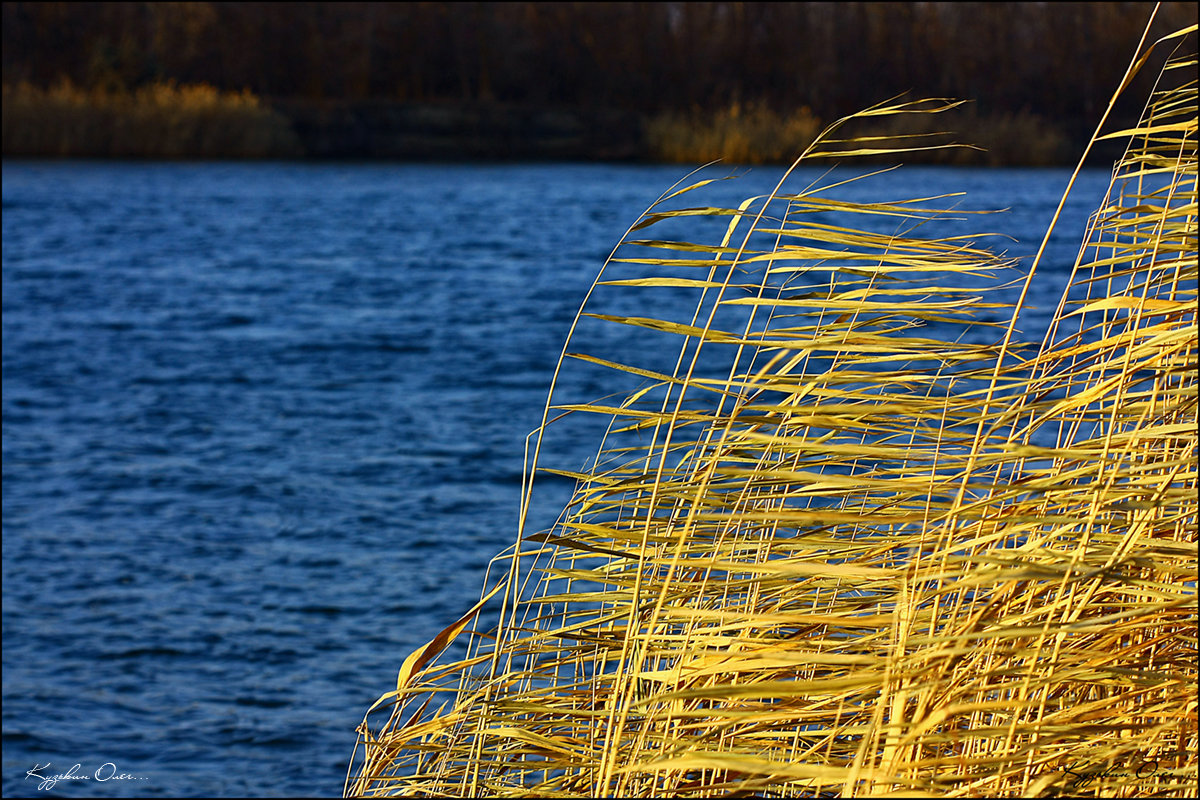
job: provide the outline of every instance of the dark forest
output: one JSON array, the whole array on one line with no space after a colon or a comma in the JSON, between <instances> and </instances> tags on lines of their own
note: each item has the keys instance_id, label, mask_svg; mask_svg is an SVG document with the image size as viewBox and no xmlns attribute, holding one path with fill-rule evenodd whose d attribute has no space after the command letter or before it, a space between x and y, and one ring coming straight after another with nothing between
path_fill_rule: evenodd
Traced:
<instances>
[{"instance_id":1,"label":"dark forest","mask_svg":"<svg viewBox=\"0 0 1200 800\"><path fill-rule=\"evenodd\" d=\"M43 89L68 84L83 91L121 93L156 84L205 84L228 92L248 91L288 118L304 138L335 116L368 107L359 124L378 125L385 108L431 104L452 107L560 110L594 125L600 112L611 126L672 114L694 120L732 108L751 108L783 118L801 109L824 122L898 95L969 99L979 120L1016 115L1045 124L1072 143L1086 140L1126 68L1154 5L1147 3L354 3L16 3L3 3L3 85ZM1161 7L1153 29L1158 35L1196 21L1195 4L1167 3ZM5 152L16 138L6 120ZM1133 119L1140 109L1120 109Z\"/></svg>"}]
</instances>

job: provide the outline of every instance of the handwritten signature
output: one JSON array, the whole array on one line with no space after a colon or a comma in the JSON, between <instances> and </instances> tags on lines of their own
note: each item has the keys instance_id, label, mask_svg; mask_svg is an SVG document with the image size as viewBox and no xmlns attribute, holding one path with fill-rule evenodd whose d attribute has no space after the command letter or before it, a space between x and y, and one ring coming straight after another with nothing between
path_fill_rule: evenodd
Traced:
<instances>
[{"instance_id":1,"label":"handwritten signature","mask_svg":"<svg viewBox=\"0 0 1200 800\"><path fill-rule=\"evenodd\" d=\"M94 780L98 782L103 782L121 780L146 780L130 773L120 772L113 762L105 762L91 774L83 774L81 764L77 763L65 772L52 774L46 773L52 766L51 761L44 765L35 764L34 768L26 772L26 780L33 778L40 781L37 786L38 791L45 791L53 788L61 781L75 781Z\"/></svg>"},{"instance_id":2,"label":"handwritten signature","mask_svg":"<svg viewBox=\"0 0 1200 800\"><path fill-rule=\"evenodd\" d=\"M1075 788L1082 788L1095 780L1103 778L1120 777L1147 778L1157 773L1159 769L1158 762L1146 758L1132 771L1121 770L1116 767L1081 769L1078 763L1072 765L1062 771L1074 777L1070 785Z\"/></svg>"}]
</instances>

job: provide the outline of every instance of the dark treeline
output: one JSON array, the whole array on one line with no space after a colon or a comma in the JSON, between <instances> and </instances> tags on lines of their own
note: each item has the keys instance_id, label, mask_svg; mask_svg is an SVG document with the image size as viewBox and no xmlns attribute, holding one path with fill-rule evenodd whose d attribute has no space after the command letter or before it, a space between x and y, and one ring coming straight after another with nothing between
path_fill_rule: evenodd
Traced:
<instances>
[{"instance_id":1,"label":"dark treeline","mask_svg":"<svg viewBox=\"0 0 1200 800\"><path fill-rule=\"evenodd\" d=\"M825 121L903 93L973 100L982 114L1025 113L1052 120L1074 140L1087 137L1118 83L1153 7L1150 3L904 3L882 2L801 3L19 3L3 3L3 82L48 87L65 79L82 88L128 91L157 82L206 83L223 90L248 90L270 101L440 102L513 104L543 108L600 108L650 115L672 112L705 113L740 105L761 105L785 114L805 106ZM1160 34L1196 21L1194 3L1166 3L1154 29Z\"/></svg>"}]
</instances>

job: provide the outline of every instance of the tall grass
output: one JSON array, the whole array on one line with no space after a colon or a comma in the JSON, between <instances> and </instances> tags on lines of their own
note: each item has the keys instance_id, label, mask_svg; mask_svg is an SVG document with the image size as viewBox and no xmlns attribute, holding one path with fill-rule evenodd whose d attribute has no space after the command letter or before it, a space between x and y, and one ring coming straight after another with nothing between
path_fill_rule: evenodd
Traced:
<instances>
[{"instance_id":1,"label":"tall grass","mask_svg":"<svg viewBox=\"0 0 1200 800\"><path fill-rule=\"evenodd\" d=\"M300 155L301 147L288 122L249 92L223 92L205 84L178 86L171 82L149 85L133 91L83 90L66 81L45 90L24 83L3 88L3 153L10 157L80 157L225 158L285 157Z\"/></svg>"},{"instance_id":2,"label":"tall grass","mask_svg":"<svg viewBox=\"0 0 1200 800\"><path fill-rule=\"evenodd\" d=\"M694 163L721 160L737 164L779 163L787 161L814 141L821 129L820 123L807 107L788 114L781 114L763 105L742 106L735 104L714 114L663 113L648 120L645 128L646 148L651 158L667 162Z\"/></svg>"},{"instance_id":3,"label":"tall grass","mask_svg":"<svg viewBox=\"0 0 1200 800\"><path fill-rule=\"evenodd\" d=\"M735 105L714 114L667 112L651 117L645 125L645 148L650 159L678 163L700 163L719 160L735 164L791 163L794 155L813 144L824 125L806 106L790 113L780 113L762 105ZM1025 111L985 113L970 105L955 109L935 122L924 115L878 117L863 121L860 136L932 136L950 128L960 137L979 146L904 152L905 162L958 165L1017 166L1052 166L1070 162L1070 146L1067 134L1050 120Z\"/></svg>"},{"instance_id":4,"label":"tall grass","mask_svg":"<svg viewBox=\"0 0 1200 800\"><path fill-rule=\"evenodd\" d=\"M1129 143L1086 231L1071 280L1043 342L1019 342L1020 301L995 328L976 317L998 313L980 279L1001 280L1015 265L969 239L919 235L939 215L938 199L851 201L833 176L798 190L776 190L729 208L693 201L707 181L668 191L631 229L587 296L560 360L621 373L635 384L624 397L579 402L552 387L542 425L535 433L521 520L525 519L537 474L550 471L576 478L574 498L550 531L527 531L491 564L480 602L401 665L396 684L366 715L346 791L352 795L515 796L985 796L1192 797L1197 790L1197 100L1194 56L1171 58L1164 73L1187 78L1153 95L1137 128L1113 133ZM900 153L912 140L844 138L847 125L940 112L948 104L900 103L869 109L824 131L796 162ZM597 414L610 422L595 459L580 470L541 466L542 438L562 414ZM667 368L577 351L573 337L587 325L629 325L654 341L651 354L673 344ZM709 243L669 237L659 231L706 222L718 225ZM922 331L933 322L957 335L936 340ZM1036 281L1038 255L1021 285Z\"/></svg>"}]
</instances>

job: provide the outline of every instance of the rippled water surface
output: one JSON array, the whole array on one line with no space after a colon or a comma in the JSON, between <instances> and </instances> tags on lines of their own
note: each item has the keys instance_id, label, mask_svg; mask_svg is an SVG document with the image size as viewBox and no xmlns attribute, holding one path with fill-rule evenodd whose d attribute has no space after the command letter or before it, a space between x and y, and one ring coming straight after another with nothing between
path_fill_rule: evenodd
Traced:
<instances>
[{"instance_id":1,"label":"rippled water surface","mask_svg":"<svg viewBox=\"0 0 1200 800\"><path fill-rule=\"evenodd\" d=\"M589 165L454 165L127 164L6 162L3 168L3 782L5 796L39 794L36 777L81 769L49 791L64 796L337 795L364 709L389 687L403 658L474 602L489 558L514 540L525 436L539 423L548 384L571 320L600 265L629 223L686 170L676 167ZM1034 250L1070 173L907 168L875 179L888 200L966 190L965 206L1012 209L973 226L1018 238L999 245L1018 255ZM1077 248L1083 219L1105 189L1107 173L1085 172L1032 300L1052 307ZM740 180L716 183L698 204L730 202L771 189L779 170L761 167ZM549 525L571 487L549 483L531 525ZM597 441L552 440L552 458L578 467ZM583 384L577 390L598 397L606 386Z\"/></svg>"}]
</instances>

